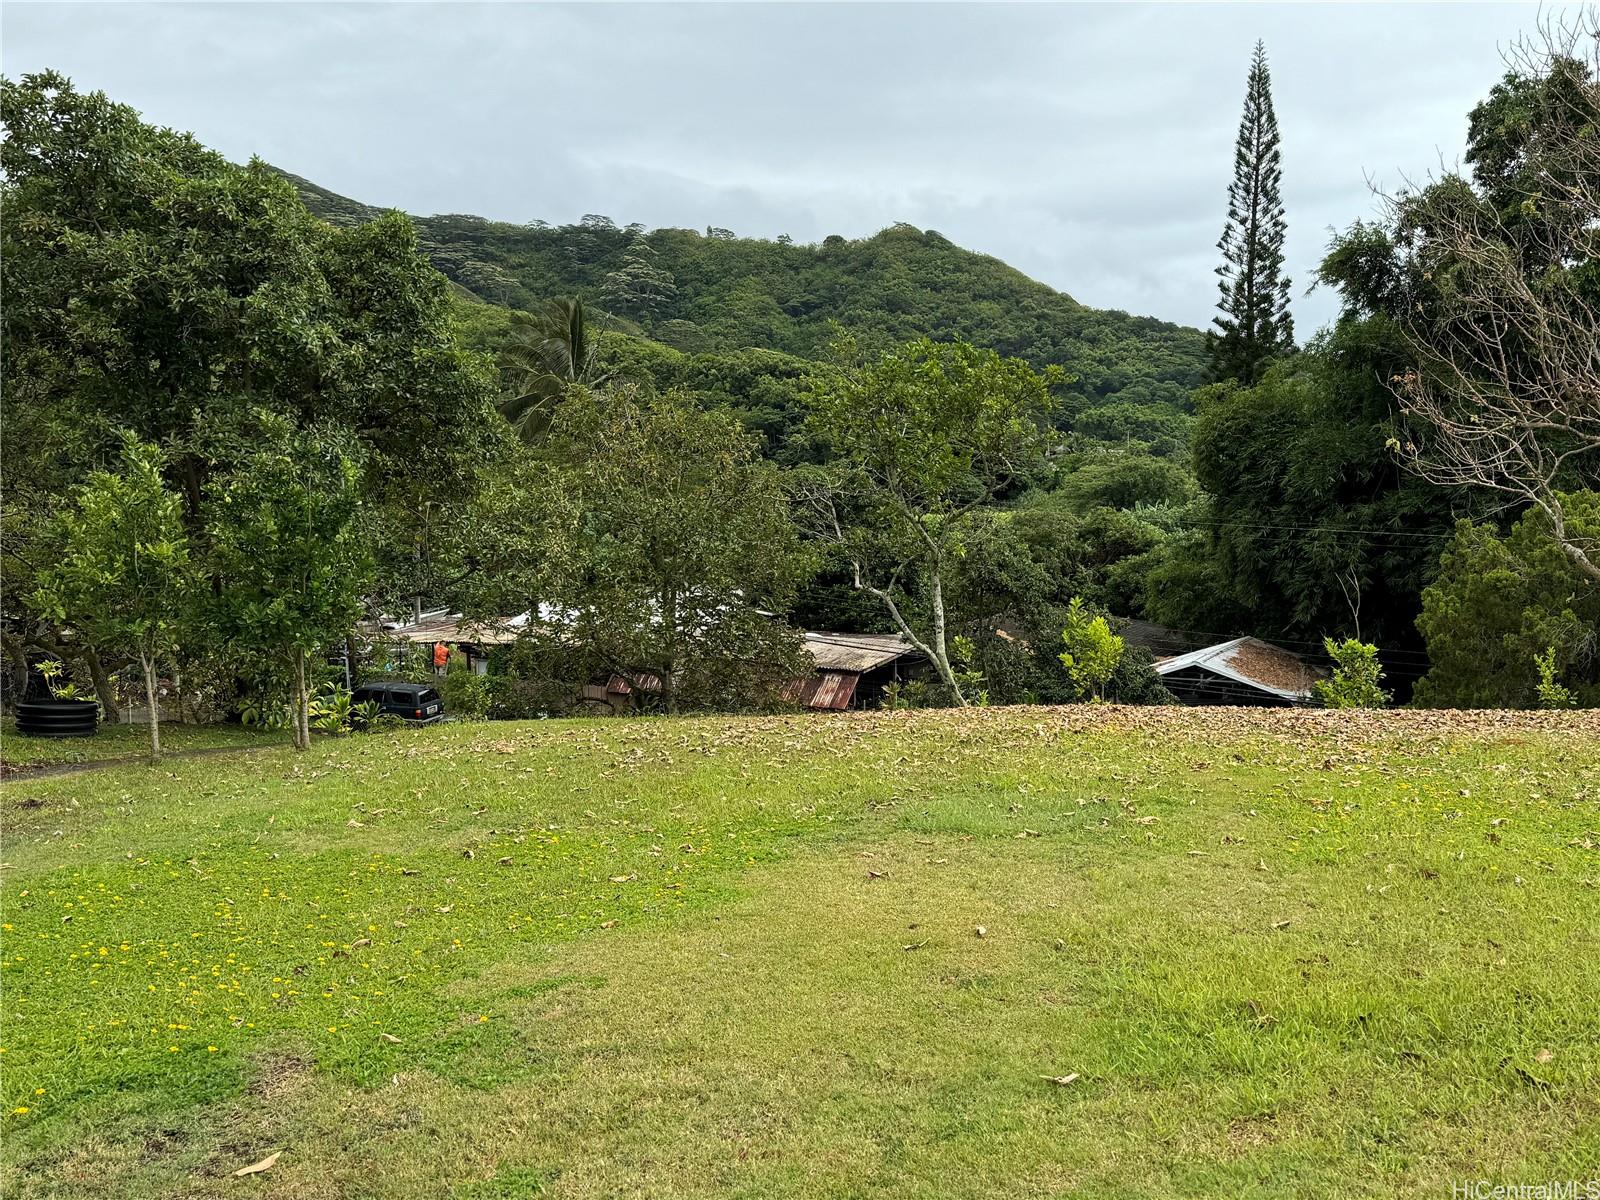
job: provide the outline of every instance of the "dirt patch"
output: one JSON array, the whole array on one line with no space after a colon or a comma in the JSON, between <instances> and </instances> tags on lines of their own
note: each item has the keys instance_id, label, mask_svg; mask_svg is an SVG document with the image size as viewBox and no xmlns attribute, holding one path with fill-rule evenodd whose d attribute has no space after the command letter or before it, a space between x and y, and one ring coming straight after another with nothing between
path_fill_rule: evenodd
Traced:
<instances>
[{"instance_id":1,"label":"dirt patch","mask_svg":"<svg viewBox=\"0 0 1600 1200\"><path fill-rule=\"evenodd\" d=\"M294 1051L275 1050L264 1052L258 1056L256 1074L248 1089L249 1094L262 1100L279 1100L294 1094L308 1085L316 1063L307 1056Z\"/></svg>"},{"instance_id":2,"label":"dirt patch","mask_svg":"<svg viewBox=\"0 0 1600 1200\"><path fill-rule=\"evenodd\" d=\"M1270 1116L1234 1119L1228 1126L1226 1137L1227 1146L1233 1154L1242 1154L1274 1143L1279 1139L1275 1118Z\"/></svg>"}]
</instances>

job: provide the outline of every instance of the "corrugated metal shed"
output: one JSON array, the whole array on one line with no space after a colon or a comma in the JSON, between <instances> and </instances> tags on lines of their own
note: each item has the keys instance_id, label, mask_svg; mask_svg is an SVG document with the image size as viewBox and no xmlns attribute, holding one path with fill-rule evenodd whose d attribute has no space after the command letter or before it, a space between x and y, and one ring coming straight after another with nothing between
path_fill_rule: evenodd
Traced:
<instances>
[{"instance_id":1,"label":"corrugated metal shed","mask_svg":"<svg viewBox=\"0 0 1600 1200\"><path fill-rule=\"evenodd\" d=\"M1233 640L1157 661L1154 666L1156 673L1164 678L1195 671L1207 672L1246 689L1253 689L1290 703L1303 704L1312 700L1312 684L1326 674L1319 669L1311 666L1292 652L1252 637L1240 637Z\"/></svg>"},{"instance_id":2,"label":"corrugated metal shed","mask_svg":"<svg viewBox=\"0 0 1600 1200\"><path fill-rule=\"evenodd\" d=\"M783 698L791 702L799 703L811 709L844 710L849 708L861 677L859 673L842 671L820 670L809 678L794 681L783 690Z\"/></svg>"},{"instance_id":3,"label":"corrugated metal shed","mask_svg":"<svg viewBox=\"0 0 1600 1200\"><path fill-rule=\"evenodd\" d=\"M804 636L806 647L814 659L819 670L863 673L888 664L899 658L916 652L907 640L900 634L865 634L822 632L806 632Z\"/></svg>"}]
</instances>

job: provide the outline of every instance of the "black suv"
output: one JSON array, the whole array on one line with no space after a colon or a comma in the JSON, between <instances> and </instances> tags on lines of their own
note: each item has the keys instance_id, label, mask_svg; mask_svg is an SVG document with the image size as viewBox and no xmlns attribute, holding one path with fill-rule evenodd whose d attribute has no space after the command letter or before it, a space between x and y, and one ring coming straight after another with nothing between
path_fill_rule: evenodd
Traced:
<instances>
[{"instance_id":1,"label":"black suv","mask_svg":"<svg viewBox=\"0 0 1600 1200\"><path fill-rule=\"evenodd\" d=\"M352 702L358 704L371 701L377 704L379 715L396 716L415 724L428 724L444 719L444 705L438 692L432 685L402 682L375 682L362 685L352 692Z\"/></svg>"}]
</instances>

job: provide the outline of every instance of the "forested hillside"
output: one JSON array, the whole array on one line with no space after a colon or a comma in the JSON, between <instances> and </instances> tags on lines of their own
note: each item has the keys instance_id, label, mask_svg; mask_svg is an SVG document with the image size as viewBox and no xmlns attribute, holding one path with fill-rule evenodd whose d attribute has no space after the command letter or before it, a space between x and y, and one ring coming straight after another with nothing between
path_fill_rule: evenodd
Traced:
<instances>
[{"instance_id":1,"label":"forested hillside","mask_svg":"<svg viewBox=\"0 0 1600 1200\"><path fill-rule=\"evenodd\" d=\"M864 352L877 353L921 335L967 341L1040 366L1061 365L1075 378L1063 388L1069 420L1112 404L1133 406L1089 417L1096 428L1147 420L1160 427L1188 408L1190 391L1201 381L1205 357L1203 334L1196 330L1127 313L1090 309L993 258L960 248L938 233L901 224L856 241L833 235L815 246L737 237L727 230L644 229L592 215L575 225L513 225L462 214L415 218L422 247L435 266L467 293L492 304L526 308L557 295L577 295L659 343L690 355L757 348L807 359L822 358L841 327L854 335ZM287 174L312 212L337 225L360 224L381 211Z\"/></svg>"},{"instance_id":2,"label":"forested hillside","mask_svg":"<svg viewBox=\"0 0 1600 1200\"><path fill-rule=\"evenodd\" d=\"M52 72L0 81L9 137L0 147L0 255L6 411L2 643L14 689L45 687L34 663L71 658L69 688L93 687L105 706L154 702L164 669L188 681L190 710L287 713L305 746L319 654L366 620L437 607L479 619L552 612L482 675L450 682L453 713L522 716L564 711L585 688L617 677L664 711L765 709L809 669L800 630L900 634L930 668L891 704L1169 700L1146 645L1116 635L1124 619L1154 624L1161 647L1205 647L1249 633L1339 668L1334 704L1426 703L1566 706L1600 702L1600 487L1594 369L1600 67L1552 53L1508 74L1471 113L1465 175L1444 178L1337 235L1316 277L1343 300L1333 325L1297 342L1290 313L1278 136L1264 47L1253 58L1220 251L1218 316L1210 333L1086 307L998 262L906 225L808 246L586 218L562 227L380 211L253 160L242 166Z\"/></svg>"}]
</instances>

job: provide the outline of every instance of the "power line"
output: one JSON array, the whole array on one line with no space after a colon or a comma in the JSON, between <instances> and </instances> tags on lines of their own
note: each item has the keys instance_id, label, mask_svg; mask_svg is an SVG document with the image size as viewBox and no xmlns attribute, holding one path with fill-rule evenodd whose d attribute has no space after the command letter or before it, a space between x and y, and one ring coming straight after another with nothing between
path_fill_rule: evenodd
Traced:
<instances>
[{"instance_id":1,"label":"power line","mask_svg":"<svg viewBox=\"0 0 1600 1200\"><path fill-rule=\"evenodd\" d=\"M1165 626L1157 627L1171 633L1192 635L1184 640L1206 639L1216 639L1222 643L1245 636L1255 636L1236 633L1222 633L1214 631L1201 631ZM1321 651L1324 644L1319 640L1273 636L1269 638L1257 638L1268 643L1308 647ZM1383 647L1379 646L1379 652L1393 658L1408 658L1420 661L1431 662L1431 657L1424 652ZM1199 649L1206 643L1202 641L1192 648Z\"/></svg>"},{"instance_id":2,"label":"power line","mask_svg":"<svg viewBox=\"0 0 1600 1200\"><path fill-rule=\"evenodd\" d=\"M1378 538L1405 538L1444 541L1452 540L1455 536L1454 531L1447 533L1439 532L1316 525L1299 525L1259 522L1225 521L1190 518L1185 520L1188 525L1212 528L1231 528L1291 532L1304 532L1342 536L1348 535L1357 540L1372 540Z\"/></svg>"}]
</instances>

